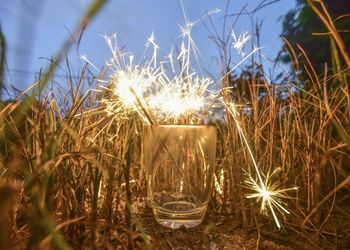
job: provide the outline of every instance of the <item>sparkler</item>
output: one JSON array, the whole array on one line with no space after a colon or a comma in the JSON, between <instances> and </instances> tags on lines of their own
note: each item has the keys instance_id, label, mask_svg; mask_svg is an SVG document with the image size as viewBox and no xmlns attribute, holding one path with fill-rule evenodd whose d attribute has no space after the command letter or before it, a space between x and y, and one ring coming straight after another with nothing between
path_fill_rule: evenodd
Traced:
<instances>
[{"instance_id":1,"label":"sparkler","mask_svg":"<svg viewBox=\"0 0 350 250\"><path fill-rule=\"evenodd\" d=\"M245 182L247 186L246 187L251 190L256 192L251 194L247 194L246 197L250 199L261 199L261 203L260 210L261 213L267 214L267 206L271 212L277 226L279 229L281 226L278 219L276 214L275 209L282 213L291 214L286 208L282 206L282 202L281 198L289 198L285 193L289 191L295 191L299 189L296 187L280 189L276 183L272 183L270 176L271 175L267 175L263 183L258 183L251 175L247 174L248 178Z\"/></svg>"},{"instance_id":2,"label":"sparkler","mask_svg":"<svg viewBox=\"0 0 350 250\"><path fill-rule=\"evenodd\" d=\"M182 41L181 44L181 49L175 59L172 49L167 56L167 61L162 61L158 59L158 53L159 47L153 32L147 40L146 47L144 54L146 55L149 49L152 49L152 54L149 59L141 63L134 63L134 55L131 53L124 53L118 45L116 36L109 37L105 36L105 39L112 53L112 57L107 64L112 71L112 75L107 83L109 87L100 86L110 93L109 97L101 101L106 105L106 110L109 115L121 116L126 117L126 113L136 111L146 124L198 124L202 122L205 117L210 111L211 105L218 95L208 90L214 82L210 77L200 77L198 73L191 68L191 61L192 57L198 58L199 53L191 35L191 31L194 25L198 20L193 22L186 21L185 25L180 27ZM178 62L180 66L175 68L174 62Z\"/></svg>"},{"instance_id":3,"label":"sparkler","mask_svg":"<svg viewBox=\"0 0 350 250\"><path fill-rule=\"evenodd\" d=\"M278 189L278 184L272 182L271 177L273 175L268 175L264 178L257 164L247 139L242 129L238 120L238 116L239 114L235 104L233 103L224 103L228 111L231 115L235 123L240 137L243 141L247 149L253 164L254 168L258 181L255 180L251 175L247 173L248 178L245 182L247 188L255 192L255 193L248 194L245 196L249 199L256 199L261 200L260 212L266 214L267 214L267 207L270 210L274 220L278 228L281 228L281 226L275 210L282 214L283 212L289 214L289 212L283 205L281 198L289 198L285 193L289 191L296 190L299 188L295 187L283 189Z\"/></svg>"}]
</instances>

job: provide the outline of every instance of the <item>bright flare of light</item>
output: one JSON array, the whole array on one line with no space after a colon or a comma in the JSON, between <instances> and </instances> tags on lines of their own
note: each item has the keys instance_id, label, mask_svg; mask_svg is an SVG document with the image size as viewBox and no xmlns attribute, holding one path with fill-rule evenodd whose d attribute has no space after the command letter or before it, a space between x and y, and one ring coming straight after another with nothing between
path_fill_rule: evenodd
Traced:
<instances>
[{"instance_id":1,"label":"bright flare of light","mask_svg":"<svg viewBox=\"0 0 350 250\"><path fill-rule=\"evenodd\" d=\"M146 42L144 53L140 62L135 62L133 53L125 52L123 46L119 46L116 35L108 36L103 36L111 52L112 56L107 62L107 66L112 72L109 80L105 81L101 81L101 88L107 91L108 96L99 101L105 106L105 110L108 117L115 117L111 120L126 119L131 116L129 114L136 111L146 123L153 124L177 123L188 124L197 124L206 121L213 101L218 95L209 91L209 87L214 81L209 78L200 77L198 72L195 71L193 65L199 65L199 52L191 34L193 27L204 17L220 12L219 8L208 12L195 21L189 21L185 14L185 9L182 2L185 24L180 27L180 35L181 39L180 50L175 56L172 48L163 61L158 59L159 46L156 41L156 37L153 31ZM81 56L83 60L92 65L92 63L85 56ZM196 60L196 64L192 64L192 60Z\"/></svg>"},{"instance_id":2,"label":"bright flare of light","mask_svg":"<svg viewBox=\"0 0 350 250\"><path fill-rule=\"evenodd\" d=\"M232 46L235 50L236 48L237 53L243 57L245 56L244 48L246 44L251 38L251 36L246 32L240 34L237 39L234 31L232 29L231 34L233 38Z\"/></svg>"},{"instance_id":3,"label":"bright flare of light","mask_svg":"<svg viewBox=\"0 0 350 250\"><path fill-rule=\"evenodd\" d=\"M114 94L120 97L125 106L130 108L134 108L135 104L135 97L132 91L131 90L132 87L136 93L140 94L142 91L139 84L136 83L140 80L134 77L136 75L126 75L126 73L122 71L123 72L117 72L120 74L116 76L117 78L118 83L115 88L115 92Z\"/></svg>"},{"instance_id":4,"label":"bright flare of light","mask_svg":"<svg viewBox=\"0 0 350 250\"><path fill-rule=\"evenodd\" d=\"M267 214L267 209L269 208L276 224L279 229L281 226L277 217L275 209L282 214L284 213L289 214L289 212L283 205L281 198L289 198L285 193L289 191L296 190L299 188L295 187L283 189L279 189L277 184L270 183L271 179L267 177L262 185L255 180L253 178L251 175L248 175L248 179L246 181L245 179L246 187L251 190L255 192L245 196L250 199L256 199L261 200L260 212L266 214Z\"/></svg>"},{"instance_id":5,"label":"bright flare of light","mask_svg":"<svg viewBox=\"0 0 350 250\"><path fill-rule=\"evenodd\" d=\"M158 61L158 51L159 47L156 41L154 33L147 39L145 55L147 55L147 50L152 49L150 60L146 60L142 63L135 64L133 54L123 52L116 41L112 42L117 36L105 37L106 41L109 46L113 56L109 61L108 65L113 72L110 79L108 87L102 87L110 91L111 95L109 99L105 99L108 114L113 113L113 107L117 116L124 112L137 111L144 120L160 124L169 123L184 123L195 124L200 122L208 112L211 104L217 95L208 91L209 86L214 82L211 78L205 77L201 77L190 67L192 54L196 57L196 46L191 36L191 31L195 22L188 22L181 29L181 49L177 57L173 59L173 54L172 49L167 56L167 61ZM174 61L178 61L180 66L176 68Z\"/></svg>"}]
</instances>

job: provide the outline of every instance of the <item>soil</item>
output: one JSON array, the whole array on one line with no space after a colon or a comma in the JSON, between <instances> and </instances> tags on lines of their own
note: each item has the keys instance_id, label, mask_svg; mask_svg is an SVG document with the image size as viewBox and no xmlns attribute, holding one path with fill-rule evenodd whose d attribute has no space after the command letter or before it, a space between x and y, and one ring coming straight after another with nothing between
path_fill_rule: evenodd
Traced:
<instances>
[{"instance_id":1,"label":"soil","mask_svg":"<svg viewBox=\"0 0 350 250\"><path fill-rule=\"evenodd\" d=\"M274 229L273 231L259 230L255 227L247 228L242 227L241 223L232 215L222 215L212 212L207 213L205 218L201 225L193 228L186 228L184 227L174 230L159 225L154 218L151 209L147 208L141 216L142 223L145 228L144 233L151 243L150 249L175 249L179 250L196 249L208 249L212 250L221 249L228 249L232 250L239 249L267 249L275 250L304 249L317 249L317 246L313 245L298 235L292 235L286 231ZM141 244L135 244L142 248Z\"/></svg>"}]
</instances>

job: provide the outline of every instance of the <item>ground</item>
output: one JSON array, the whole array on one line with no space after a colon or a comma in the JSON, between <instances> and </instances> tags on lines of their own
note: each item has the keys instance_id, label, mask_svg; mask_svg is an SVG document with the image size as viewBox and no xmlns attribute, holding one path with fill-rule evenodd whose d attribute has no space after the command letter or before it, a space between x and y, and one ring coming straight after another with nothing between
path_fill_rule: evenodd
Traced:
<instances>
[{"instance_id":1,"label":"ground","mask_svg":"<svg viewBox=\"0 0 350 250\"><path fill-rule=\"evenodd\" d=\"M284 229L281 230L273 229L267 232L264 228L264 233L260 230L260 237L256 227L244 228L236 217L232 215L220 215L213 212L209 212L200 226L188 229L184 227L176 230L166 228L158 224L155 220L150 209L146 209L142 215L142 223L146 229L145 232L151 240L151 249L231 249L267 249L271 250L304 249L315 249L315 246L313 246L300 236L295 235L291 235ZM270 226L270 228L275 228Z\"/></svg>"}]
</instances>

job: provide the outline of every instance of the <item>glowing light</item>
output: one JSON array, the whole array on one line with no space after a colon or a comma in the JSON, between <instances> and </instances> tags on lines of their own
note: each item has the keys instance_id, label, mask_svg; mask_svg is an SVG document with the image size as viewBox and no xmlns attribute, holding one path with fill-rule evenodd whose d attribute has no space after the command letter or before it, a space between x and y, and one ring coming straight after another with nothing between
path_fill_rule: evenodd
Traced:
<instances>
[{"instance_id":1,"label":"glowing light","mask_svg":"<svg viewBox=\"0 0 350 250\"><path fill-rule=\"evenodd\" d=\"M281 198L290 198L284 193L294 190L294 191L299 189L295 187L283 189L279 189L277 184L271 183L271 179L268 177L265 178L263 185L254 180L252 176L248 174L248 180L245 180L246 186L249 190L255 191L255 193L247 194L246 197L250 199L256 199L261 200L260 212L267 215L267 208L269 208L276 224L279 229L281 226L276 213L275 208L280 214L284 213L289 214L289 212L283 205Z\"/></svg>"},{"instance_id":2,"label":"glowing light","mask_svg":"<svg viewBox=\"0 0 350 250\"><path fill-rule=\"evenodd\" d=\"M243 57L244 57L245 54L244 49L245 45L251 38L251 37L247 32L239 34L238 39L232 29L231 34L234 40L232 43L232 47L237 50L237 53Z\"/></svg>"},{"instance_id":3,"label":"glowing light","mask_svg":"<svg viewBox=\"0 0 350 250\"><path fill-rule=\"evenodd\" d=\"M135 91L136 89L139 94L141 90L137 88L138 79L134 78L133 79L133 75L126 75L125 72L120 72L120 73L117 77L118 84L116 86L115 91L115 95L116 95L120 96L125 106L133 108L135 104L135 98L133 94L130 89L130 88L134 88Z\"/></svg>"},{"instance_id":4,"label":"glowing light","mask_svg":"<svg viewBox=\"0 0 350 250\"><path fill-rule=\"evenodd\" d=\"M168 61L158 61L158 53L159 47L156 41L154 32L151 34L146 43L144 55L147 55L147 50L152 49L150 60L146 60L142 63L134 64L134 57L132 53L122 53L122 49L118 47L118 43L115 35L111 37L104 37L112 53L113 57L108 62L108 66L113 71L107 86L102 87L110 92L110 96L101 102L105 104L107 114L119 116L122 115L125 117L125 113L136 111L146 123L156 123L160 124L169 123L188 123L192 124L199 123L209 111L210 105L217 96L208 91L210 85L214 83L213 79L206 77L199 77L198 73L190 67L191 54L196 54L196 46L191 36L191 31L195 22L187 22L184 26L180 28L182 40L181 45L181 49L176 58L173 57L173 49L167 56ZM181 67L177 68L173 64L176 59ZM164 66L168 63L169 67Z\"/></svg>"}]
</instances>

